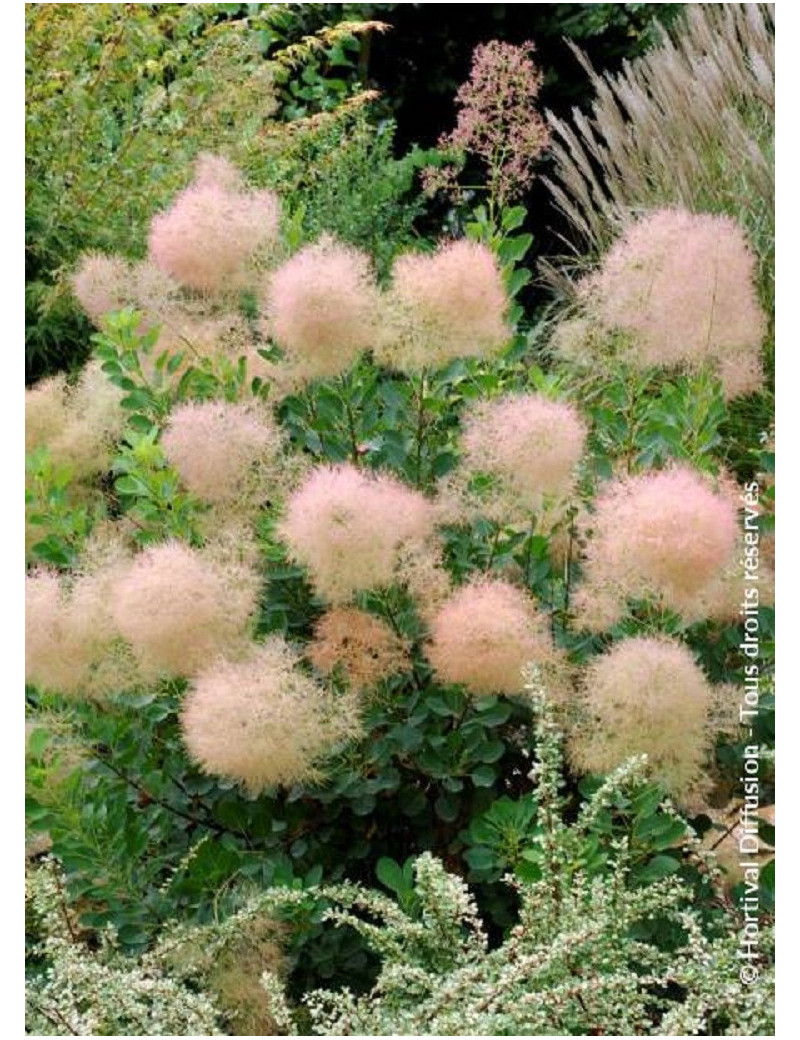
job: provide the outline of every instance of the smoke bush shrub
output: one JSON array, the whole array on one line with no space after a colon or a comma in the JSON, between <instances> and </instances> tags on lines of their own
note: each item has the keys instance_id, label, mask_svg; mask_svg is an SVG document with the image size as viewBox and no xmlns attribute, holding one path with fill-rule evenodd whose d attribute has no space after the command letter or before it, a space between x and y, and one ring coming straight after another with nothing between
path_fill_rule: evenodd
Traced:
<instances>
[{"instance_id":1,"label":"smoke bush shrub","mask_svg":"<svg viewBox=\"0 0 800 1040\"><path fill-rule=\"evenodd\" d=\"M511 304L527 244L508 237L525 216L513 213L493 227L475 220L467 237L402 254L386 284L374 280L367 255L328 238L307 244L292 217L258 257L255 240L235 229L223 248L174 264L193 238L169 228L195 225L185 194L154 224L153 255L123 267L94 257L76 277L89 314L101 324L94 346L126 427L69 411L81 385L58 381L31 399L31 426L39 452L75 418L101 431L85 488L103 505L97 517L69 529L55 488L37 491L48 520L70 535L60 574L35 569L30 576L29 696L33 716L46 720L57 713L73 728L82 755L58 793L39 784L31 797L33 825L49 832L91 923L119 925L120 942L138 950L174 912L201 922L218 909L232 910L234 877L261 887L280 881L306 888L320 880L371 883L378 863L414 906L403 866L423 847L447 862L448 869L475 872L477 902L491 929L513 922L516 896L500 885L485 827L493 806L520 803L532 754L547 752L547 736L530 734L538 697L522 687L522 668L535 661L563 713L574 768L564 788L564 811L573 819L598 784L612 803L590 846L542 867L554 813L543 795L515 870L521 882L558 874L565 930L553 914L549 933L514 934L489 955L478 1024L500 1031L519 1025L558 1029L547 1008L559 1007L572 1027L654 1028L672 1012L666 923L654 924L643 950L624 928L639 908L686 923L686 978L715 935L704 870L676 847L672 816L658 838L667 844L637 850L629 887L621 836L631 822L601 778L580 776L585 770L612 771L628 753L650 752L654 772L680 803L693 806L708 775L726 785L736 744L721 742L714 762L707 707L721 700L715 687L738 679L737 630L712 608L728 586L739 548L738 491L724 473L728 408L714 364L680 374L622 363L613 350L598 354L590 372L567 357L540 354L540 332ZM362 943L368 929L331 931L305 892L293 934L292 987L348 979L369 989L373 962ZM246 208L254 201L233 167L211 157L195 173L195 190ZM428 1003L428 989L441 986L440 972L416 989L401 970L394 1025L450 1012ZM684 915L683 890L654 878L679 871L694 886L703 933ZM423 861L431 885L463 910L468 904L430 860ZM544 1002L515 971L516 949L528 967L541 965ZM570 964L586 938L589 969L600 986L573 975ZM630 972L631 950L650 958L653 986ZM508 978L509 1003L502 1010L485 1001L495 981ZM623 305L605 345L632 334L621 325L636 309ZM669 757L668 724L682 719L681 749ZM329 1012L366 1017L357 994ZM105 615L91 611L93 582L107 589ZM606 871L616 902L605 902L593 873ZM671 264L681 241L658 245L659 263ZM479 977L483 954L470 959L462 981ZM459 974L462 945L451 945L448 964ZM698 1021L710 1022L705 1005L685 1003ZM572 989L592 1003L589 1023ZM754 739L769 741L770 712ZM112 664L131 670L111 684ZM644 663L624 659L645 646ZM105 694L102 712L88 698Z\"/></svg>"}]
</instances>

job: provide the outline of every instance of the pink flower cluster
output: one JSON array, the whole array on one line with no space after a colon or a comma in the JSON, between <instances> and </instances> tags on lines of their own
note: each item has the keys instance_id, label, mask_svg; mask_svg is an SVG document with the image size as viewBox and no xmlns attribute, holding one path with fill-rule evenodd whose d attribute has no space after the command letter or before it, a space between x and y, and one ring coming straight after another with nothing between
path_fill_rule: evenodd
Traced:
<instances>
[{"instance_id":1,"label":"pink flower cluster","mask_svg":"<svg viewBox=\"0 0 800 1040\"><path fill-rule=\"evenodd\" d=\"M458 357L487 356L498 353L507 343L511 333L504 317L508 303L502 274L492 251L486 245L463 239L441 245L433 255L404 253L395 262L391 289L387 298L382 341L378 345L376 355L380 361L403 372L417 372L427 367L437 370Z\"/></svg>"},{"instance_id":2,"label":"pink flower cluster","mask_svg":"<svg viewBox=\"0 0 800 1040\"><path fill-rule=\"evenodd\" d=\"M586 550L585 583L575 602L580 620L590 628L604 629L623 616L627 599L645 598L681 613L688 621L705 615L707 598L735 556L738 531L736 506L731 497L714 491L704 476L682 465L664 471L619 479L598 496L594 514L586 522L592 533Z\"/></svg>"},{"instance_id":3,"label":"pink flower cluster","mask_svg":"<svg viewBox=\"0 0 800 1040\"><path fill-rule=\"evenodd\" d=\"M664 637L639 637L623 640L592 662L585 675L583 686L583 715L571 740L571 757L579 770L603 774L609 772L634 755L647 753L653 777L683 803L696 802L703 789L709 749L709 719L713 704L712 688L685 645Z\"/></svg>"},{"instance_id":4,"label":"pink flower cluster","mask_svg":"<svg viewBox=\"0 0 800 1040\"><path fill-rule=\"evenodd\" d=\"M240 782L253 795L267 788L317 778L317 762L338 743L360 732L355 702L334 696L297 668L298 658L282 640L276 638L262 645L252 647L248 656L237 662L219 659L195 678L184 703L181 720L185 742L192 758L208 773Z\"/></svg>"},{"instance_id":5,"label":"pink flower cluster","mask_svg":"<svg viewBox=\"0 0 800 1040\"><path fill-rule=\"evenodd\" d=\"M307 567L317 591L333 603L344 603L358 591L390 585L396 578L400 551L407 543L423 541L430 533L433 523L432 509L425 497L386 475L370 475L350 464L316 468L289 500L281 531L294 559Z\"/></svg>"},{"instance_id":6,"label":"pink flower cluster","mask_svg":"<svg viewBox=\"0 0 800 1040\"><path fill-rule=\"evenodd\" d=\"M520 692L524 684L523 670L529 663L552 664L556 653L544 619L523 591L504 581L484 579L472 582L455 591L432 619L427 655L440 680L446 683L461 684L475 696Z\"/></svg>"},{"instance_id":7,"label":"pink flower cluster","mask_svg":"<svg viewBox=\"0 0 800 1040\"><path fill-rule=\"evenodd\" d=\"M199 167L199 177L175 198L171 206L152 221L148 241L150 255L160 268L187 288L203 292L211 292L240 287L243 282L247 265L257 251L276 243L279 229L280 207L277 197L270 191L251 192L240 190L227 163L215 168L209 161Z\"/></svg>"},{"instance_id":8,"label":"pink flower cluster","mask_svg":"<svg viewBox=\"0 0 800 1040\"><path fill-rule=\"evenodd\" d=\"M524 508L532 512L540 509L545 498L559 498L569 494L574 485L577 466L583 454L587 429L576 408L569 403L551 400L539 394L522 394L507 396L479 404L466 421L463 437L464 463L468 471L482 471L498 475Z\"/></svg>"},{"instance_id":9,"label":"pink flower cluster","mask_svg":"<svg viewBox=\"0 0 800 1040\"><path fill-rule=\"evenodd\" d=\"M234 403L222 401L182 403L172 411L161 441L167 460L177 471L187 489L198 497L212 503L232 503L247 497L250 484L259 483L259 469L273 462L281 447L280 433L270 413L250 403Z\"/></svg>"},{"instance_id":10,"label":"pink flower cluster","mask_svg":"<svg viewBox=\"0 0 800 1040\"><path fill-rule=\"evenodd\" d=\"M326 676L338 672L353 690L361 691L368 690L381 680L406 668L409 664L407 643L379 618L356 607L335 607L326 612L315 627L313 641L309 644L307 655L313 666Z\"/></svg>"},{"instance_id":11,"label":"pink flower cluster","mask_svg":"<svg viewBox=\"0 0 800 1040\"><path fill-rule=\"evenodd\" d=\"M265 300L266 316L265 329L286 353L290 362L305 378L321 378L335 376L350 366L360 354L374 345L379 309L379 296L369 257L356 249L338 243L329 237L303 248L269 276L266 285Z\"/></svg>"},{"instance_id":12,"label":"pink flower cluster","mask_svg":"<svg viewBox=\"0 0 800 1040\"><path fill-rule=\"evenodd\" d=\"M459 109L456 128L440 139L439 148L475 154L488 168L490 191L501 205L523 195L533 178L532 167L549 143L549 130L536 108L543 77L529 55L535 47L529 41L518 46L494 40L475 47L469 79L458 89L456 99Z\"/></svg>"},{"instance_id":13,"label":"pink flower cluster","mask_svg":"<svg viewBox=\"0 0 800 1040\"><path fill-rule=\"evenodd\" d=\"M598 272L582 282L579 291L591 315L604 327L628 334L623 357L639 367L684 367L693 371L707 364L716 368L728 399L759 389L762 379L761 345L766 332L766 320L755 290L755 257L740 226L732 218L663 208L632 224L607 254Z\"/></svg>"},{"instance_id":14,"label":"pink flower cluster","mask_svg":"<svg viewBox=\"0 0 800 1040\"><path fill-rule=\"evenodd\" d=\"M220 564L181 542L173 541L149 547L136 556L121 572L110 588L110 608L118 630L131 646L144 675L149 677L194 675L221 654L233 654L247 640L258 591L257 578L244 567Z\"/></svg>"}]
</instances>

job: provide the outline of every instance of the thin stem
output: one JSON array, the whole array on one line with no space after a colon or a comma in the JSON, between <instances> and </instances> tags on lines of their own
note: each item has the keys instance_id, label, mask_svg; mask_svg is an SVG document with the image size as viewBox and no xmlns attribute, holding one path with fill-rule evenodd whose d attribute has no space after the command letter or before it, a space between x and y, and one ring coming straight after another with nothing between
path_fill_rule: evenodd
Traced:
<instances>
[{"instance_id":1,"label":"thin stem","mask_svg":"<svg viewBox=\"0 0 800 1040\"><path fill-rule=\"evenodd\" d=\"M360 455L355 420L351 400L351 382L347 375L341 375L338 380L340 389L340 396L345 412L347 423L347 429L351 458L354 465L358 466L360 463Z\"/></svg>"},{"instance_id":2,"label":"thin stem","mask_svg":"<svg viewBox=\"0 0 800 1040\"><path fill-rule=\"evenodd\" d=\"M422 368L418 389L418 403L415 436L415 463L416 483L417 487L422 487L422 461L424 437L426 431L425 412L426 369Z\"/></svg>"},{"instance_id":3,"label":"thin stem","mask_svg":"<svg viewBox=\"0 0 800 1040\"><path fill-rule=\"evenodd\" d=\"M527 546L525 569L524 578L526 589L530 583L530 573L532 564L533 546L533 539L535 534L536 522L536 517L534 513L531 518Z\"/></svg>"},{"instance_id":4,"label":"thin stem","mask_svg":"<svg viewBox=\"0 0 800 1040\"><path fill-rule=\"evenodd\" d=\"M197 826L205 827L220 834L227 833L241 838L242 834L226 827L213 820L199 818L172 805L168 802L151 793L141 782L129 776L122 771L109 759L95 752L99 760L114 774L151 802L160 806L172 814L188 821Z\"/></svg>"}]
</instances>

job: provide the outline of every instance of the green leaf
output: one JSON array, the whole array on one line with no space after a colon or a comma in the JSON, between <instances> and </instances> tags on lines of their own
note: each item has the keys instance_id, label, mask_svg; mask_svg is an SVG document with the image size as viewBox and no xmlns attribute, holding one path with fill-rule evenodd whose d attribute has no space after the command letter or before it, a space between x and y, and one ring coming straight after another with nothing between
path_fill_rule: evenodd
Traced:
<instances>
[{"instance_id":1,"label":"green leaf","mask_svg":"<svg viewBox=\"0 0 800 1040\"><path fill-rule=\"evenodd\" d=\"M635 869L632 874L635 879L643 883L649 883L664 878L673 874L679 870L680 866L679 861L671 857L662 855L657 855L644 866Z\"/></svg>"},{"instance_id":2,"label":"green leaf","mask_svg":"<svg viewBox=\"0 0 800 1040\"><path fill-rule=\"evenodd\" d=\"M406 888L405 881L402 868L396 861L389 857L381 857L377 862L375 870L377 878L385 887L400 895Z\"/></svg>"},{"instance_id":3,"label":"green leaf","mask_svg":"<svg viewBox=\"0 0 800 1040\"><path fill-rule=\"evenodd\" d=\"M484 846L478 845L465 850L464 857L470 868L476 871L483 871L490 870L496 866L496 859L495 855L491 849Z\"/></svg>"},{"instance_id":4,"label":"green leaf","mask_svg":"<svg viewBox=\"0 0 800 1040\"><path fill-rule=\"evenodd\" d=\"M470 773L472 780L476 787L490 787L494 784L496 777L496 770L489 764L479 766Z\"/></svg>"}]
</instances>

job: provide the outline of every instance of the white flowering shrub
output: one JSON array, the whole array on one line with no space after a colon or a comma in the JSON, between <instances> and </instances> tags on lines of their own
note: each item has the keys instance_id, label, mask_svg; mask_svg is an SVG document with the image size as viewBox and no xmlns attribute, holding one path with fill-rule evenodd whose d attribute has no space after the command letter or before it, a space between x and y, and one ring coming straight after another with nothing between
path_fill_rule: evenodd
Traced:
<instances>
[{"instance_id":1,"label":"white flowering shrub","mask_svg":"<svg viewBox=\"0 0 800 1040\"><path fill-rule=\"evenodd\" d=\"M537 719L538 761L531 775L536 780L542 826L536 855L540 878L527 884L508 877L520 897L519 917L501 946L492 949L467 886L428 852L414 862L415 899L404 900L405 910L387 896L350 883L320 890L332 905L325 915L338 926L351 926L381 958L381 968L373 989L365 994L318 989L304 996L314 1035L769 1035L774 1031L773 972L766 963L756 967L757 981L745 991L740 983L737 921L726 913L711 924L701 921L690 886L674 875L637 888L630 880L631 857L626 839L618 840L608 873L591 877L581 866L581 857L597 815L641 781L647 764L644 756L629 761L612 773L571 825L563 820L561 736L544 701L540 699ZM277 974L266 972L261 981L271 998L274 1019L293 1035L301 1035L300 1019L293 1015ZM656 920L662 937L671 923L674 943L651 941ZM719 876L713 858L699 859L711 883ZM290 904L304 897L296 892L270 898ZM772 936L766 936L761 950L766 961ZM697 847L693 835L687 831L688 852Z\"/></svg>"}]
</instances>

